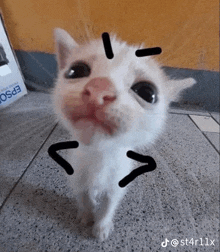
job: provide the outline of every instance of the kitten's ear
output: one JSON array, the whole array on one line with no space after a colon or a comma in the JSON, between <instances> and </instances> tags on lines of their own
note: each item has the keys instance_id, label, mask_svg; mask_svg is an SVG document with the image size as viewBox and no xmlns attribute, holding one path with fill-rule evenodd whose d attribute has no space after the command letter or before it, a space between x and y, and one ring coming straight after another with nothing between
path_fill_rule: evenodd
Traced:
<instances>
[{"instance_id":1,"label":"kitten's ear","mask_svg":"<svg viewBox=\"0 0 220 252\"><path fill-rule=\"evenodd\" d=\"M78 45L70 35L64 30L60 28L59 28L54 29L55 46L57 58L59 69L63 69L65 67L68 56L73 48L78 46Z\"/></svg>"},{"instance_id":2,"label":"kitten's ear","mask_svg":"<svg viewBox=\"0 0 220 252\"><path fill-rule=\"evenodd\" d=\"M177 101L179 99L181 91L184 91L182 90L192 87L195 83L196 85L196 80L193 78L185 78L187 79L177 80L170 80L168 81L169 93L169 100L172 101Z\"/></svg>"}]
</instances>

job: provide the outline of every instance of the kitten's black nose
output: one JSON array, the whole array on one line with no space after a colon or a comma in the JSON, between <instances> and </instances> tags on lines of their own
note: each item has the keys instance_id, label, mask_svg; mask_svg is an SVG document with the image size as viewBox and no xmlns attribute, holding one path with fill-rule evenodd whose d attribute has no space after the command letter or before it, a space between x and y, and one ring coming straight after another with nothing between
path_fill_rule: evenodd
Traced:
<instances>
[{"instance_id":1,"label":"kitten's black nose","mask_svg":"<svg viewBox=\"0 0 220 252\"><path fill-rule=\"evenodd\" d=\"M82 94L82 98L85 103L90 103L96 106L105 106L112 102L116 100L116 91L111 81L106 78L102 77L98 77L100 78L95 78L89 81L86 85L84 89Z\"/></svg>"}]
</instances>

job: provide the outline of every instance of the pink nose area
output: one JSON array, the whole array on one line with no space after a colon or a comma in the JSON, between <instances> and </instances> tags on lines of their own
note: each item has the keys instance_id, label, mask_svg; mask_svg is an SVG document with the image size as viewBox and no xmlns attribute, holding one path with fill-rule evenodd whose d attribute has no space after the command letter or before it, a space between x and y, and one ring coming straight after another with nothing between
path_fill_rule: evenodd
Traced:
<instances>
[{"instance_id":1,"label":"pink nose area","mask_svg":"<svg viewBox=\"0 0 220 252\"><path fill-rule=\"evenodd\" d=\"M95 78L89 81L86 85L82 94L82 97L83 101L87 103L91 103L97 106L104 106L112 102L116 99L116 93L113 84L108 79L103 77L104 78Z\"/></svg>"}]
</instances>

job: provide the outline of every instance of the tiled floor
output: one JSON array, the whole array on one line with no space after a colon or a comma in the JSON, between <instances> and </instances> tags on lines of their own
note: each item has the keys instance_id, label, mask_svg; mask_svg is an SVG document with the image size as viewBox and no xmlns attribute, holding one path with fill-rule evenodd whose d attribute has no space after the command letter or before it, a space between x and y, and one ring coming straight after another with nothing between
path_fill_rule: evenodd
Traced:
<instances>
[{"instance_id":1,"label":"tiled floor","mask_svg":"<svg viewBox=\"0 0 220 252\"><path fill-rule=\"evenodd\" d=\"M140 176L131 183L129 192L123 200L115 216L115 229L108 240L101 243L90 236L91 228L84 228L76 224L75 220L76 216L75 200L72 198L70 189L66 186L66 178L64 172L47 154L47 150L51 143L68 140L68 133L55 122L51 108L48 95L44 94L31 92L9 108L0 112L0 252L54 252L59 251L66 252L121 251L125 252L138 251L203 251L218 252L219 247L219 133L217 125L219 121L219 114L200 111L187 111L175 109L170 109L167 127L166 131L158 142L144 153L153 156L157 163L157 169L153 172ZM174 248L175 239L180 243ZM169 239L166 247L162 247L165 243Z\"/></svg>"}]
</instances>

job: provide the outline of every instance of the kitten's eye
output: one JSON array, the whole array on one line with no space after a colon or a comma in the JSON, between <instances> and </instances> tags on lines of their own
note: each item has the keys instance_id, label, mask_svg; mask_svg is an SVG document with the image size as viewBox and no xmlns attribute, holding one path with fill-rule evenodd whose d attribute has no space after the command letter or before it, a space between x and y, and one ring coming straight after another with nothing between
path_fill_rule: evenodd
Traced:
<instances>
[{"instance_id":1,"label":"kitten's eye","mask_svg":"<svg viewBox=\"0 0 220 252\"><path fill-rule=\"evenodd\" d=\"M69 70L65 73L65 78L71 78L71 79L87 77L90 75L91 71L90 67L85 63L83 62L76 62L75 64L71 66Z\"/></svg>"},{"instance_id":2,"label":"kitten's eye","mask_svg":"<svg viewBox=\"0 0 220 252\"><path fill-rule=\"evenodd\" d=\"M130 88L136 93L143 99L147 102L150 103L155 103L157 100L157 92L156 87L150 82L146 81L142 81L135 84Z\"/></svg>"}]
</instances>

